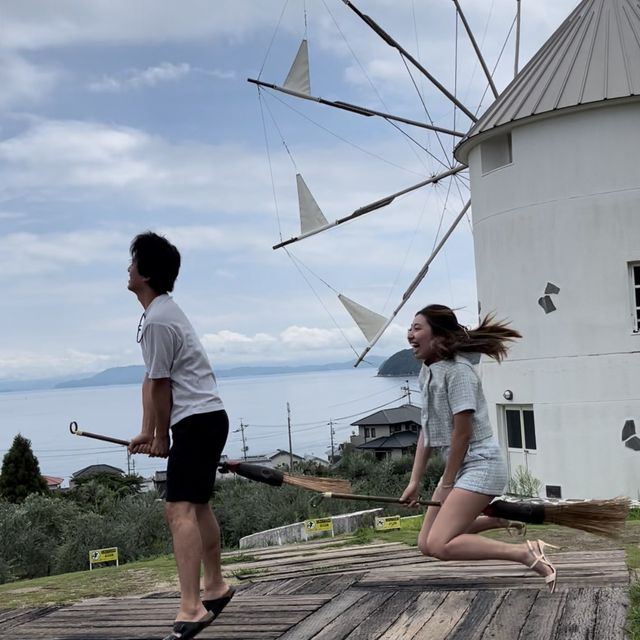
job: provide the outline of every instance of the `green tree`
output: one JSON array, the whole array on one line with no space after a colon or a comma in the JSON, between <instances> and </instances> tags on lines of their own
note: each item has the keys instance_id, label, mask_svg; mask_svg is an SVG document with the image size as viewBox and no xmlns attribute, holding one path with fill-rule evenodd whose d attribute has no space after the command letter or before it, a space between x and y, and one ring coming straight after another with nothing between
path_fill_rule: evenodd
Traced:
<instances>
[{"instance_id":1,"label":"green tree","mask_svg":"<svg viewBox=\"0 0 640 640\"><path fill-rule=\"evenodd\" d=\"M37 458L32 454L31 441L18 434L14 439L12 446L4 457L0 477L0 496L6 500L14 503L21 502L29 495L33 493L46 493L48 489L46 482L41 475Z\"/></svg>"}]
</instances>

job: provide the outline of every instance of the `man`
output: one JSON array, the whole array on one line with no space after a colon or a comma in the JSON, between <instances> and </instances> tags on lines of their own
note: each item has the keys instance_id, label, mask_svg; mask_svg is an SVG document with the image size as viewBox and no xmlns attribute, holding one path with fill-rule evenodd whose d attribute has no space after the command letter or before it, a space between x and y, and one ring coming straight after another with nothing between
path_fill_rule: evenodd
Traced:
<instances>
[{"instance_id":1,"label":"man","mask_svg":"<svg viewBox=\"0 0 640 640\"><path fill-rule=\"evenodd\" d=\"M168 459L167 469L166 516L172 536L181 592L180 606L172 632L165 640L183 640L194 637L216 618L235 593L222 579L220 557L220 532L217 521L209 505L217 467L228 433L228 418L217 390L216 380L205 352L190 322L169 294L172 290L180 268L180 253L167 239L148 231L136 236L131 244L128 289L134 293L144 308L138 331L146 372L142 387L143 418L141 432L131 440L129 451ZM200 574L201 562L204 566L204 595L200 599Z\"/></svg>"}]
</instances>

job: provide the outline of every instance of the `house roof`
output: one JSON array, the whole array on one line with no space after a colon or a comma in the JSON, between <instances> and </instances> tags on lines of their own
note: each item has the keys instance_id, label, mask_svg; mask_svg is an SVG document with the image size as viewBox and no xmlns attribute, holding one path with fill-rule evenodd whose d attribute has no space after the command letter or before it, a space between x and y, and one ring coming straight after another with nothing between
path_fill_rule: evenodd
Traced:
<instances>
[{"instance_id":1,"label":"house roof","mask_svg":"<svg viewBox=\"0 0 640 640\"><path fill-rule=\"evenodd\" d=\"M89 475L93 475L105 473L109 473L113 474L124 475L124 471L120 469L110 465L104 464L94 464L86 467L80 470L75 472L72 476L73 479Z\"/></svg>"},{"instance_id":2,"label":"house roof","mask_svg":"<svg viewBox=\"0 0 640 640\"><path fill-rule=\"evenodd\" d=\"M402 431L389 436L377 438L356 446L357 449L374 450L384 450L403 449L417 444L418 436L417 432L406 431Z\"/></svg>"},{"instance_id":3,"label":"house roof","mask_svg":"<svg viewBox=\"0 0 640 640\"><path fill-rule=\"evenodd\" d=\"M367 426L390 425L412 422L419 425L421 424L421 408L411 404L406 404L399 407L395 407L378 411L356 421L350 424L353 426Z\"/></svg>"},{"instance_id":4,"label":"house roof","mask_svg":"<svg viewBox=\"0 0 640 640\"><path fill-rule=\"evenodd\" d=\"M64 478L42 475L42 476L45 480L47 483L48 487L56 487L62 484L64 480Z\"/></svg>"},{"instance_id":5,"label":"house roof","mask_svg":"<svg viewBox=\"0 0 640 640\"><path fill-rule=\"evenodd\" d=\"M455 155L460 162L467 163L469 152L475 145L499 127L507 128L528 118L548 116L563 110L579 108L583 109L601 107L613 100L627 99L640 95L640 7L637 0L583 0L486 111L456 148Z\"/></svg>"}]
</instances>

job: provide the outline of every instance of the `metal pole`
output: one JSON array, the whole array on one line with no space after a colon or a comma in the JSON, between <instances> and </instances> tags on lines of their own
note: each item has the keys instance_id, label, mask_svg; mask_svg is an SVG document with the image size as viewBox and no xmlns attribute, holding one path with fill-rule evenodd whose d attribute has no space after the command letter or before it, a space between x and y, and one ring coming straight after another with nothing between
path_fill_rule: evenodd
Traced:
<instances>
[{"instance_id":1,"label":"metal pole","mask_svg":"<svg viewBox=\"0 0 640 640\"><path fill-rule=\"evenodd\" d=\"M288 434L289 442L290 464L290 471L293 472L293 457L292 446L291 425L291 421L290 406L288 401L287 404L287 412Z\"/></svg>"},{"instance_id":2,"label":"metal pole","mask_svg":"<svg viewBox=\"0 0 640 640\"><path fill-rule=\"evenodd\" d=\"M242 450L243 452L243 458L246 462L247 457L246 454L248 448L246 445L245 434L244 428L249 425L244 424L241 419L240 424L241 434L243 446Z\"/></svg>"},{"instance_id":3,"label":"metal pole","mask_svg":"<svg viewBox=\"0 0 640 640\"><path fill-rule=\"evenodd\" d=\"M521 0L516 0L517 7L516 22L516 40L515 49L514 72L514 77L518 74L519 70L519 54L520 42L521 20Z\"/></svg>"},{"instance_id":4,"label":"metal pole","mask_svg":"<svg viewBox=\"0 0 640 640\"><path fill-rule=\"evenodd\" d=\"M334 437L335 432L333 428L333 423L331 418L329 422L330 430L331 454L331 461L333 464L334 458L335 460L334 447Z\"/></svg>"}]
</instances>

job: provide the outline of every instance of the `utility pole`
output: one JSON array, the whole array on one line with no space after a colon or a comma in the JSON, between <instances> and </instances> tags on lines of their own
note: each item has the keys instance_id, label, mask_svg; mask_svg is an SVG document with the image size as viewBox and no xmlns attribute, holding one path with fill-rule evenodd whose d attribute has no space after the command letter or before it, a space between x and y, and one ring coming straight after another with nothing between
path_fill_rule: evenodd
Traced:
<instances>
[{"instance_id":1,"label":"utility pole","mask_svg":"<svg viewBox=\"0 0 640 640\"><path fill-rule=\"evenodd\" d=\"M127 448L127 474L130 475L131 475L131 455Z\"/></svg>"},{"instance_id":2,"label":"utility pole","mask_svg":"<svg viewBox=\"0 0 640 640\"><path fill-rule=\"evenodd\" d=\"M293 456L292 447L291 424L291 419L290 406L288 401L286 405L287 407L287 412L288 434L289 442L290 464L290 472L293 472Z\"/></svg>"},{"instance_id":3,"label":"utility pole","mask_svg":"<svg viewBox=\"0 0 640 640\"><path fill-rule=\"evenodd\" d=\"M408 404L411 404L411 390L409 384L409 380L406 380L406 386L401 387L401 390L405 393L402 395L406 395L408 400Z\"/></svg>"},{"instance_id":4,"label":"utility pole","mask_svg":"<svg viewBox=\"0 0 640 640\"><path fill-rule=\"evenodd\" d=\"M245 428L249 426L248 424L244 424L241 418L240 423L240 428L234 431L234 433L241 432L242 444L242 449L243 459L246 461L247 456L246 453L248 450L248 446L246 445L245 434Z\"/></svg>"},{"instance_id":5,"label":"utility pole","mask_svg":"<svg viewBox=\"0 0 640 640\"><path fill-rule=\"evenodd\" d=\"M334 439L335 431L333 427L333 422L331 418L328 424L330 427L330 431L331 453L331 463L333 463L335 458L334 447Z\"/></svg>"}]
</instances>

